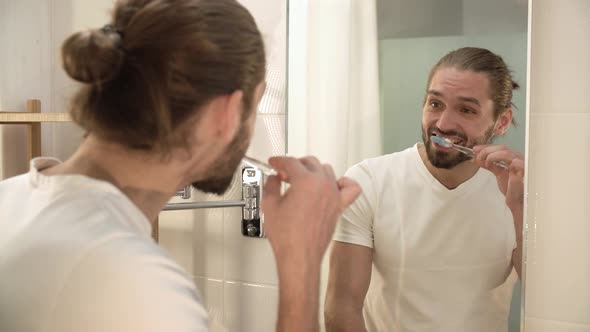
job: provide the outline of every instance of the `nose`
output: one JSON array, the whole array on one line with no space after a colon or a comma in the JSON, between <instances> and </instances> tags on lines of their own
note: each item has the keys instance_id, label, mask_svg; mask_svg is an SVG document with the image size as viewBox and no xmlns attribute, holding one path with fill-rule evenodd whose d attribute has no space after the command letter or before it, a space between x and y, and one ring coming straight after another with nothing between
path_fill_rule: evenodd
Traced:
<instances>
[{"instance_id":1,"label":"nose","mask_svg":"<svg viewBox=\"0 0 590 332\"><path fill-rule=\"evenodd\" d=\"M437 120L436 124L439 129L446 132L449 131L453 131L456 129L457 125L456 117L454 113L448 110L443 110L440 114L438 119Z\"/></svg>"}]
</instances>

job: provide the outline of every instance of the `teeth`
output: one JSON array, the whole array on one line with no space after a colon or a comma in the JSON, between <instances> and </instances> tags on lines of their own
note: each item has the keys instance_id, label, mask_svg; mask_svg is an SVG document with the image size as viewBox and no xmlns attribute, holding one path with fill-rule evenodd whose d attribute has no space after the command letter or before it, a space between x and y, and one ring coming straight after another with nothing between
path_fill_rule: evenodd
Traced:
<instances>
[{"instance_id":1,"label":"teeth","mask_svg":"<svg viewBox=\"0 0 590 332\"><path fill-rule=\"evenodd\" d=\"M435 136L441 137L443 138L454 144L458 144L462 142L462 140L456 138L454 139L449 138L444 136L437 133L433 133L430 135Z\"/></svg>"}]
</instances>

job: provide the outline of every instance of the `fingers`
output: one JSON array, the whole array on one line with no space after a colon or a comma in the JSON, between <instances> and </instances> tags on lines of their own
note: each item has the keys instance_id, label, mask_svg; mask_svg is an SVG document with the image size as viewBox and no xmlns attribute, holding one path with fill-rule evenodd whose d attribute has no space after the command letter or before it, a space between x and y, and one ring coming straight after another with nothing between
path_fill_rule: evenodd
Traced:
<instances>
[{"instance_id":1,"label":"fingers","mask_svg":"<svg viewBox=\"0 0 590 332\"><path fill-rule=\"evenodd\" d=\"M474 147L474 151L478 154L474 160L478 165L491 171L497 175L505 171L503 167L496 165L499 163L506 165L510 170L510 165L513 160L523 160L524 156L520 153L513 151L507 147L502 145L482 145Z\"/></svg>"},{"instance_id":2,"label":"fingers","mask_svg":"<svg viewBox=\"0 0 590 332\"><path fill-rule=\"evenodd\" d=\"M362 191L362 190L359 184L351 179L346 177L342 177L337 181L338 187L340 191L341 203L341 211L343 211L358 198Z\"/></svg>"},{"instance_id":3,"label":"fingers","mask_svg":"<svg viewBox=\"0 0 590 332\"><path fill-rule=\"evenodd\" d=\"M501 163L509 167L512 159L514 159L514 156L512 152L507 150L499 150L501 151L490 152L483 160L483 166L488 169L491 169L495 167L503 169L495 163Z\"/></svg>"},{"instance_id":4,"label":"fingers","mask_svg":"<svg viewBox=\"0 0 590 332\"><path fill-rule=\"evenodd\" d=\"M262 210L268 204L274 204L280 199L281 195L281 179L277 176L269 176L267 179L263 191L264 189L262 204Z\"/></svg>"},{"instance_id":5,"label":"fingers","mask_svg":"<svg viewBox=\"0 0 590 332\"><path fill-rule=\"evenodd\" d=\"M502 145L486 144L488 145L478 145L473 147L474 153L475 151L477 155L478 154L484 150L493 149L491 150L496 150L503 149L512 151L512 153L519 158L524 160L524 154L520 152L511 150L509 147Z\"/></svg>"},{"instance_id":6,"label":"fingers","mask_svg":"<svg viewBox=\"0 0 590 332\"><path fill-rule=\"evenodd\" d=\"M510 165L510 171L511 175L513 175L517 177L524 178L525 169L525 165L524 160L518 158L514 158L516 159L513 159Z\"/></svg>"},{"instance_id":7,"label":"fingers","mask_svg":"<svg viewBox=\"0 0 590 332\"><path fill-rule=\"evenodd\" d=\"M326 176L331 179L335 181L336 181L336 176L333 169L331 165L327 164L324 164L323 167L323 171Z\"/></svg>"},{"instance_id":8,"label":"fingers","mask_svg":"<svg viewBox=\"0 0 590 332\"><path fill-rule=\"evenodd\" d=\"M299 159L291 157L272 157L269 159L269 163L277 172L282 180L288 182L296 181L309 173L320 173L333 180L336 181L336 176L331 166L327 164L322 164L316 157L310 156L299 158Z\"/></svg>"},{"instance_id":9,"label":"fingers","mask_svg":"<svg viewBox=\"0 0 590 332\"><path fill-rule=\"evenodd\" d=\"M279 199L281 196L281 188L280 184L281 180L290 179L287 182L293 183L303 179L306 176L313 174L319 175L325 179L336 184L340 197L340 206L341 212L353 202L355 201L362 191L359 185L351 179L344 177L337 180L332 166L325 164L321 164L319 160L312 156L302 158L298 159L289 157L273 157L269 159L269 163L276 169L280 176L269 177L265 186L265 193L263 197L270 202L274 199Z\"/></svg>"},{"instance_id":10,"label":"fingers","mask_svg":"<svg viewBox=\"0 0 590 332\"><path fill-rule=\"evenodd\" d=\"M315 172L322 170L323 166L316 157L310 156L309 156L298 159L308 170Z\"/></svg>"},{"instance_id":11,"label":"fingers","mask_svg":"<svg viewBox=\"0 0 590 332\"><path fill-rule=\"evenodd\" d=\"M282 180L289 182L293 180L300 178L309 172L307 167L299 160L295 158L291 157L279 156L281 157L272 157L269 159L269 163L277 172Z\"/></svg>"},{"instance_id":12,"label":"fingers","mask_svg":"<svg viewBox=\"0 0 590 332\"><path fill-rule=\"evenodd\" d=\"M319 160L315 157L311 156L306 157L298 159L311 171L314 172L321 172L327 177L336 181L336 178L333 170L331 165L327 164L321 164Z\"/></svg>"},{"instance_id":13,"label":"fingers","mask_svg":"<svg viewBox=\"0 0 590 332\"><path fill-rule=\"evenodd\" d=\"M510 173L507 184L506 203L511 209L516 208L522 208L524 203L524 161L520 159L516 158L511 162L510 169Z\"/></svg>"},{"instance_id":14,"label":"fingers","mask_svg":"<svg viewBox=\"0 0 590 332\"><path fill-rule=\"evenodd\" d=\"M479 165L484 166L490 155L509 150L506 146L498 145L487 145L485 146L478 146L474 147L474 152L478 153L477 154L475 158L476 163L481 164ZM493 161L501 161L497 159ZM476 148L480 148L478 149L476 151Z\"/></svg>"}]
</instances>

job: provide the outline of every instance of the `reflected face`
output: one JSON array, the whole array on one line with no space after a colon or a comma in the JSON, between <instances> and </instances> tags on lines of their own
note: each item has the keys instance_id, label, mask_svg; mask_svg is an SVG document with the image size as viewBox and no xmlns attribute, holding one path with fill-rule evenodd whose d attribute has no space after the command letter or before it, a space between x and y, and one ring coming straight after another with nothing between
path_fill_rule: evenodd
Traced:
<instances>
[{"instance_id":1,"label":"reflected face","mask_svg":"<svg viewBox=\"0 0 590 332\"><path fill-rule=\"evenodd\" d=\"M447 138L454 143L471 148L476 145L491 143L495 129L494 106L490 94L490 83L487 74L447 67L439 68L433 76L428 89L423 109L422 128L422 136L428 158L433 167L450 169L469 159L468 157L452 148L442 147L432 142L431 136L435 135Z\"/></svg>"},{"instance_id":2,"label":"reflected face","mask_svg":"<svg viewBox=\"0 0 590 332\"><path fill-rule=\"evenodd\" d=\"M248 148L251 140L256 114L256 110L264 92L266 84L262 81L258 86L255 92L254 101L252 105L253 109L249 110L248 115L243 115L247 112L242 112L242 116L248 116L240 122L240 127L235 136L218 159L213 162L208 171L209 176L202 180L191 183L194 188L203 192L221 195L228 189L232 182L233 176Z\"/></svg>"}]
</instances>

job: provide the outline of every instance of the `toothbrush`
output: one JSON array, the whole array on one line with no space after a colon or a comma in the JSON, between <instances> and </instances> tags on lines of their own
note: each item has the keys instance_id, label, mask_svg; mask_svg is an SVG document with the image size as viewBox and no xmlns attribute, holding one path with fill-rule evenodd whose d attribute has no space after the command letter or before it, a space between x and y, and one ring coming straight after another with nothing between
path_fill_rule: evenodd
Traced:
<instances>
[{"instance_id":1,"label":"toothbrush","mask_svg":"<svg viewBox=\"0 0 590 332\"><path fill-rule=\"evenodd\" d=\"M269 165L268 164L253 158L247 156L243 156L242 163L248 166L253 167L260 170L264 175L268 176L277 175L277 172Z\"/></svg>"},{"instance_id":2,"label":"toothbrush","mask_svg":"<svg viewBox=\"0 0 590 332\"><path fill-rule=\"evenodd\" d=\"M451 141L446 138L438 136L432 135L431 137L434 142L439 145L445 147L450 148L450 147L454 148L458 151L470 157L470 158L474 158L476 157L476 153L471 149L457 144L452 143ZM508 169L508 166L502 161L498 162L494 162L494 166L495 165L504 169Z\"/></svg>"}]
</instances>

